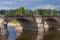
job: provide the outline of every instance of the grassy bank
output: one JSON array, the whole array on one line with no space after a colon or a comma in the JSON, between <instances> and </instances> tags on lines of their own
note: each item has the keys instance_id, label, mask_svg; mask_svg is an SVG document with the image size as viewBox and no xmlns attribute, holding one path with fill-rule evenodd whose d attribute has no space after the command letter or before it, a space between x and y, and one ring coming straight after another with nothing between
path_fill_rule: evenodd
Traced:
<instances>
[{"instance_id":1,"label":"grassy bank","mask_svg":"<svg viewBox=\"0 0 60 40\"><path fill-rule=\"evenodd\" d=\"M16 23L18 22L14 19L9 22L11 23Z\"/></svg>"}]
</instances>

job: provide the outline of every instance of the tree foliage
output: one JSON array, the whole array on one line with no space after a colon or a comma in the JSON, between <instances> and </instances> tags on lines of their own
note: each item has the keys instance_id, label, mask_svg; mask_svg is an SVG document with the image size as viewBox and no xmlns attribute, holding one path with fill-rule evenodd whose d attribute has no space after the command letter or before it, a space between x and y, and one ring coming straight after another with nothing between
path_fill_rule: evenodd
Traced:
<instances>
[{"instance_id":1,"label":"tree foliage","mask_svg":"<svg viewBox=\"0 0 60 40\"><path fill-rule=\"evenodd\" d=\"M3 14L1 15L6 14L6 10L0 10L0 14Z\"/></svg>"},{"instance_id":2,"label":"tree foliage","mask_svg":"<svg viewBox=\"0 0 60 40\"><path fill-rule=\"evenodd\" d=\"M38 15L45 15L47 11L45 10L47 9L37 9Z\"/></svg>"},{"instance_id":3,"label":"tree foliage","mask_svg":"<svg viewBox=\"0 0 60 40\"><path fill-rule=\"evenodd\" d=\"M25 13L25 14L29 14L29 15L33 14L33 11L31 9L27 9Z\"/></svg>"},{"instance_id":4,"label":"tree foliage","mask_svg":"<svg viewBox=\"0 0 60 40\"><path fill-rule=\"evenodd\" d=\"M18 13L23 14L25 13L25 8L24 7L20 7L18 10Z\"/></svg>"},{"instance_id":5,"label":"tree foliage","mask_svg":"<svg viewBox=\"0 0 60 40\"><path fill-rule=\"evenodd\" d=\"M53 16L57 16L57 13L55 9L52 9L51 12L52 17Z\"/></svg>"},{"instance_id":6,"label":"tree foliage","mask_svg":"<svg viewBox=\"0 0 60 40\"><path fill-rule=\"evenodd\" d=\"M26 11L24 7L20 7L20 8L12 10L13 9L9 10L0 10L0 14L29 14L29 15L33 14L38 15L36 14L41 15L46 15L46 13L51 14L49 15L56 16L57 14L56 9L50 9L50 12L48 9L40 9L34 10L34 11L30 9L26 9ZM46 11L48 10L49 12Z\"/></svg>"}]
</instances>

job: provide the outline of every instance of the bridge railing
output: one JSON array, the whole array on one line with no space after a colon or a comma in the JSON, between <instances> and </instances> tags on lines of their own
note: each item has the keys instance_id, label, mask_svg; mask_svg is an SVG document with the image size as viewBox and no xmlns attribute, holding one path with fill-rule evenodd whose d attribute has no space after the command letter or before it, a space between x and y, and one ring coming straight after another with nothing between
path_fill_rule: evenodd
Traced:
<instances>
[{"instance_id":1,"label":"bridge railing","mask_svg":"<svg viewBox=\"0 0 60 40\"><path fill-rule=\"evenodd\" d=\"M45 17L60 17L60 16L55 16L43 15L38 15L30 14L32 15L26 14L23 15L19 14L13 14L1 15L0 13L0 17L5 17L3 16L10 17L25 17L23 16L27 17L31 16L29 17L33 16L40 17L38 16Z\"/></svg>"},{"instance_id":2,"label":"bridge railing","mask_svg":"<svg viewBox=\"0 0 60 40\"><path fill-rule=\"evenodd\" d=\"M35 15L31 15L25 14L24 15L18 14L8 14L4 16L13 17L21 17L19 16L23 17L26 16L26 17L30 16L34 16Z\"/></svg>"}]
</instances>

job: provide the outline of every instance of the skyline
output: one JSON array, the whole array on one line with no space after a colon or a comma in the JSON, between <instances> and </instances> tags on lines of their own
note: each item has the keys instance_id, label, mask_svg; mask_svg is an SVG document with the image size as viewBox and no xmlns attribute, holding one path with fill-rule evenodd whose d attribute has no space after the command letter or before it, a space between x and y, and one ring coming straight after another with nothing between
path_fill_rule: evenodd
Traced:
<instances>
[{"instance_id":1,"label":"skyline","mask_svg":"<svg viewBox=\"0 0 60 40\"><path fill-rule=\"evenodd\" d=\"M22 6L26 8L27 9L33 9L31 10L38 9L55 9L60 11L60 0L0 0L0 10L4 9L8 10L12 9L16 9Z\"/></svg>"}]
</instances>

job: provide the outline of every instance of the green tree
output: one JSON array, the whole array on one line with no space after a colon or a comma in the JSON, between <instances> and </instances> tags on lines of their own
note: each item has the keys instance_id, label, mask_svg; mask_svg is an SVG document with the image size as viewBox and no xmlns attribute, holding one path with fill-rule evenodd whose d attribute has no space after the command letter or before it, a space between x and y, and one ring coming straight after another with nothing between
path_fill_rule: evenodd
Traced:
<instances>
[{"instance_id":1,"label":"green tree","mask_svg":"<svg viewBox=\"0 0 60 40\"><path fill-rule=\"evenodd\" d=\"M20 9L15 9L15 11L18 15L19 13L19 11L18 10Z\"/></svg>"},{"instance_id":2,"label":"green tree","mask_svg":"<svg viewBox=\"0 0 60 40\"><path fill-rule=\"evenodd\" d=\"M18 10L18 13L23 14L25 14L25 8L24 7L20 7Z\"/></svg>"},{"instance_id":3,"label":"green tree","mask_svg":"<svg viewBox=\"0 0 60 40\"><path fill-rule=\"evenodd\" d=\"M38 16L39 15L45 15L47 11L45 10L47 9L37 9Z\"/></svg>"},{"instance_id":4,"label":"green tree","mask_svg":"<svg viewBox=\"0 0 60 40\"><path fill-rule=\"evenodd\" d=\"M4 15L5 13L6 15L6 10L0 10L0 14Z\"/></svg>"},{"instance_id":5,"label":"green tree","mask_svg":"<svg viewBox=\"0 0 60 40\"><path fill-rule=\"evenodd\" d=\"M56 9L51 9L51 15L53 16L57 16L57 14Z\"/></svg>"},{"instance_id":6,"label":"green tree","mask_svg":"<svg viewBox=\"0 0 60 40\"><path fill-rule=\"evenodd\" d=\"M26 9L25 14L29 14L29 15L33 14L33 11L30 9Z\"/></svg>"}]
</instances>

